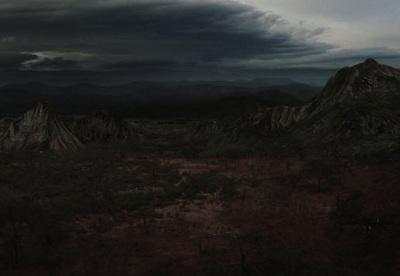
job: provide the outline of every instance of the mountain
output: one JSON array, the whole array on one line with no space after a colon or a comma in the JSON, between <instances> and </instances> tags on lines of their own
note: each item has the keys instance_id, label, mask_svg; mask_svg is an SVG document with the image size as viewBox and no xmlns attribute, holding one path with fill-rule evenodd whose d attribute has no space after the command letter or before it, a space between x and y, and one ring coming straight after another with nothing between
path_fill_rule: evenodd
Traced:
<instances>
[{"instance_id":1,"label":"mountain","mask_svg":"<svg viewBox=\"0 0 400 276\"><path fill-rule=\"evenodd\" d=\"M350 68L348 67L339 70L337 74L330 79L320 94L310 101L299 107L291 107L283 106L264 110L253 115L251 118L253 124L263 124L266 130L271 130L282 127L288 126L302 119L316 115L333 108L342 108L342 106L349 105L361 104L365 102L372 104L384 104L388 105L399 100L400 92L400 70L388 66L382 65L371 59L367 59L365 62L354 66Z\"/></svg>"},{"instance_id":2,"label":"mountain","mask_svg":"<svg viewBox=\"0 0 400 276\"><path fill-rule=\"evenodd\" d=\"M288 78L258 78L253 80L249 82L253 85L266 86L271 86L286 85L292 83L294 83L294 81Z\"/></svg>"},{"instance_id":3,"label":"mountain","mask_svg":"<svg viewBox=\"0 0 400 276\"><path fill-rule=\"evenodd\" d=\"M254 103L264 103L272 105L270 106L286 104L287 105L299 105L303 102L297 98L286 93L284 93L276 89L264 89L252 93L246 92L239 92L231 93L219 99L219 101L228 100L239 99L237 98L253 100Z\"/></svg>"},{"instance_id":4,"label":"mountain","mask_svg":"<svg viewBox=\"0 0 400 276\"><path fill-rule=\"evenodd\" d=\"M350 149L354 152L380 152L395 151L399 150L400 123L400 70L378 63L371 58L362 63L341 69L328 82L321 93L308 102L298 107L282 106L270 108L261 107L237 120L232 122L220 121L221 126L211 128L220 130L213 138L211 142L215 144L228 143L257 139L261 141L267 141L267 137L273 137L282 141L287 140L301 148L319 147L326 150L331 149ZM209 130L210 126L204 126L204 131ZM199 129L195 133L199 137ZM277 133L280 136L272 136ZM203 137L208 137L204 133Z\"/></svg>"},{"instance_id":5,"label":"mountain","mask_svg":"<svg viewBox=\"0 0 400 276\"><path fill-rule=\"evenodd\" d=\"M53 111L50 105L46 102L42 102L11 122L7 129L0 138L0 149L4 151L37 150L49 150L57 152L75 151L83 147L82 143L78 140L76 136L70 132L59 118Z\"/></svg>"},{"instance_id":6,"label":"mountain","mask_svg":"<svg viewBox=\"0 0 400 276\"><path fill-rule=\"evenodd\" d=\"M309 114L292 128L292 135L302 138L303 142L318 144L326 146L343 148L343 145L351 146L353 152L360 154L371 152L377 153L382 152L393 152L399 150L400 132L400 70L378 63L374 60L368 58L365 62L349 68L343 68L330 80L320 95L316 97L314 101L305 106L303 114Z\"/></svg>"}]
</instances>

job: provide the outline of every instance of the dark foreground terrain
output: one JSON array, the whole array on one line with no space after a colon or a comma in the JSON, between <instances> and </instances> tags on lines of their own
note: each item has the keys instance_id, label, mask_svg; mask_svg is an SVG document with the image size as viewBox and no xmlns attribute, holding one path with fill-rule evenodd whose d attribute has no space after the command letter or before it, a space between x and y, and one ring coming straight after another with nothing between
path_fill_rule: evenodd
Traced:
<instances>
[{"instance_id":1,"label":"dark foreground terrain","mask_svg":"<svg viewBox=\"0 0 400 276\"><path fill-rule=\"evenodd\" d=\"M221 112L232 116L212 119L218 112L196 119L209 105L201 104L177 120L173 112L161 120L164 109L150 117L138 119L137 114L148 108L127 111L133 117L123 119L102 111L86 116L58 116L49 103L41 103L16 118L3 117L0 121L0 275L349 275L400 275L400 269L400 70L367 59L362 63L342 69L330 79L320 94L302 105L271 106L250 99L234 98ZM213 105L216 110L228 102Z\"/></svg>"},{"instance_id":2,"label":"dark foreground terrain","mask_svg":"<svg viewBox=\"0 0 400 276\"><path fill-rule=\"evenodd\" d=\"M261 157L225 158L199 158L191 155L174 139L161 139L164 132L164 138L188 131L182 124L146 122L149 130L161 134L138 143L94 143L77 153L56 154L47 152L23 153L2 153L0 176L0 275L398 275L400 271L400 185L400 163L396 161L364 161L317 155L282 157L267 155Z\"/></svg>"}]
</instances>

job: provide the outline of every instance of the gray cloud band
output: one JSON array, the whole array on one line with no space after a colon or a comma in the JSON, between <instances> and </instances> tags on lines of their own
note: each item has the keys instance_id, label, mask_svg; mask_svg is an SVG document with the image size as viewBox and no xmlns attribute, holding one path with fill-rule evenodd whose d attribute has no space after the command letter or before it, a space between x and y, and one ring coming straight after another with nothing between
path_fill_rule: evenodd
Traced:
<instances>
[{"instance_id":1,"label":"gray cloud band","mask_svg":"<svg viewBox=\"0 0 400 276\"><path fill-rule=\"evenodd\" d=\"M200 66L209 66L232 61L250 59L267 59L320 54L332 48L332 45L316 42L316 37L324 31L320 28L315 30L295 29L277 15L258 11L253 7L230 1L181 1L177 0L157 1L116 1L114 5L109 1L94 2L84 1L76 2L76 6L70 1L39 1L35 7L28 1L18 2L18 5L10 1L1 4L0 8L8 10L9 14L0 16L0 32L6 37L16 37L11 43L4 43L3 48L14 55L20 52L34 53L39 51L80 52L92 54L93 60L71 60L53 57L31 63L31 68L37 69L44 68L58 69L84 66L90 63L93 69L134 69L138 67L175 68L189 67L191 63Z\"/></svg>"}]
</instances>

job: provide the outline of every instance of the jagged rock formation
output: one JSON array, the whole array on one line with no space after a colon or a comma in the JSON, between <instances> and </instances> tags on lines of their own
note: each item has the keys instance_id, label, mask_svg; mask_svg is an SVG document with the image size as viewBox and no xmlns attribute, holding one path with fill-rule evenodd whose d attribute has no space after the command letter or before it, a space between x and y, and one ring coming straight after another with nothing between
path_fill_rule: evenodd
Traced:
<instances>
[{"instance_id":1,"label":"jagged rock formation","mask_svg":"<svg viewBox=\"0 0 400 276\"><path fill-rule=\"evenodd\" d=\"M121 119L117 119L105 111L101 110L96 112L89 116L85 118L83 118L70 122L69 127L76 135L79 139L85 142L96 141L116 141L127 140L133 137L137 136L139 131L135 131L134 126L125 121Z\"/></svg>"},{"instance_id":2,"label":"jagged rock formation","mask_svg":"<svg viewBox=\"0 0 400 276\"><path fill-rule=\"evenodd\" d=\"M340 143L360 147L364 145L387 145L392 148L398 146L396 139L400 138L400 70L378 63L372 59L367 59L363 63L341 69L328 82L322 92L309 102L299 107L282 106L270 108L260 108L233 122L219 122L224 125L219 127L220 131L210 141L214 143L228 143L239 140L245 140L252 136L258 136L261 140L273 133L283 132L305 145L317 144L326 145L334 143Z\"/></svg>"},{"instance_id":3,"label":"jagged rock formation","mask_svg":"<svg viewBox=\"0 0 400 276\"><path fill-rule=\"evenodd\" d=\"M37 150L50 150L55 152L72 151L78 150L83 146L76 136L69 131L58 117L54 113L50 105L44 102L39 104L11 122L7 129L0 138L0 148L4 151Z\"/></svg>"}]
</instances>

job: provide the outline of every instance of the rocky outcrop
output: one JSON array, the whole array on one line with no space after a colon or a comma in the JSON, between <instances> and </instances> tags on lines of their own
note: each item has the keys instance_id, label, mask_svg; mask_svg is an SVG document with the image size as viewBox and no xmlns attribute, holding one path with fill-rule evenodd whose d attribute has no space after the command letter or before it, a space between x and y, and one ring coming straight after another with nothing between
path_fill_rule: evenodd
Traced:
<instances>
[{"instance_id":1,"label":"rocky outcrop","mask_svg":"<svg viewBox=\"0 0 400 276\"><path fill-rule=\"evenodd\" d=\"M75 135L70 132L59 118L53 111L51 107L48 103L39 103L38 105L25 113L11 122L7 129L0 138L0 148L4 151L37 150L50 150L56 152L75 151L83 147L82 143L78 139Z\"/></svg>"},{"instance_id":2,"label":"rocky outcrop","mask_svg":"<svg viewBox=\"0 0 400 276\"><path fill-rule=\"evenodd\" d=\"M103 110L98 111L87 117L83 118L70 122L69 127L76 135L79 139L85 142L96 141L120 141L127 140L135 136L134 127L127 122L121 119L118 119L111 115L107 112Z\"/></svg>"}]
</instances>

